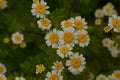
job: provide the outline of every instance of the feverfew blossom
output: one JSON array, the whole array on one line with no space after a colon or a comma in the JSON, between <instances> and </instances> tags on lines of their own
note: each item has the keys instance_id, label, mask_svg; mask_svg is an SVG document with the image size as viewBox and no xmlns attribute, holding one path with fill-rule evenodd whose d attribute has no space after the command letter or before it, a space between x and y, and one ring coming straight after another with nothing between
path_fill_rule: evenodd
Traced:
<instances>
[{"instance_id":1,"label":"feverfew blossom","mask_svg":"<svg viewBox=\"0 0 120 80\"><path fill-rule=\"evenodd\" d=\"M45 68L43 64L38 64L40 65L36 65L36 74L41 73L46 70L45 69Z\"/></svg>"},{"instance_id":2,"label":"feverfew blossom","mask_svg":"<svg viewBox=\"0 0 120 80\"><path fill-rule=\"evenodd\" d=\"M7 77L6 79L5 75L0 74L0 80L7 80Z\"/></svg>"},{"instance_id":3,"label":"feverfew blossom","mask_svg":"<svg viewBox=\"0 0 120 80\"><path fill-rule=\"evenodd\" d=\"M57 61L53 63L54 65L53 64L52 69L58 72L61 72L64 68L64 67L61 61Z\"/></svg>"},{"instance_id":4,"label":"feverfew blossom","mask_svg":"<svg viewBox=\"0 0 120 80\"><path fill-rule=\"evenodd\" d=\"M1 63L0 64L0 74L5 74L7 70L6 69L5 65Z\"/></svg>"},{"instance_id":5,"label":"feverfew blossom","mask_svg":"<svg viewBox=\"0 0 120 80\"><path fill-rule=\"evenodd\" d=\"M0 9L3 9L7 7L7 1L5 0L0 0Z\"/></svg>"}]
</instances>

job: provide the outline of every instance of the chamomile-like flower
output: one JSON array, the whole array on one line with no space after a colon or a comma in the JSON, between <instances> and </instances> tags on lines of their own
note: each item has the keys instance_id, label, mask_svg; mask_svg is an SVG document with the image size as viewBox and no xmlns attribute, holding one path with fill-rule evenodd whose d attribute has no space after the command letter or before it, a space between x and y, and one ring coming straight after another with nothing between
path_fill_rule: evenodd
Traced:
<instances>
[{"instance_id":1,"label":"chamomile-like flower","mask_svg":"<svg viewBox=\"0 0 120 80\"><path fill-rule=\"evenodd\" d=\"M38 27L42 29L43 30L47 29L48 31L50 29L52 25L50 20L46 18L42 19L41 19L37 21Z\"/></svg>"},{"instance_id":2,"label":"chamomile-like flower","mask_svg":"<svg viewBox=\"0 0 120 80\"><path fill-rule=\"evenodd\" d=\"M53 72L48 72L46 75L46 76L45 80L63 80L63 77L59 72L55 71L51 71Z\"/></svg>"},{"instance_id":3,"label":"chamomile-like flower","mask_svg":"<svg viewBox=\"0 0 120 80\"><path fill-rule=\"evenodd\" d=\"M89 36L85 30L81 30L83 31L77 31L76 33L77 37L75 43L78 44L79 44L79 46L83 47L88 46L88 45L90 41L90 40Z\"/></svg>"},{"instance_id":4,"label":"chamomile-like flower","mask_svg":"<svg viewBox=\"0 0 120 80\"><path fill-rule=\"evenodd\" d=\"M21 76L19 77L15 77L15 80L27 80L23 77Z\"/></svg>"},{"instance_id":5,"label":"chamomile-like flower","mask_svg":"<svg viewBox=\"0 0 120 80\"><path fill-rule=\"evenodd\" d=\"M6 79L5 75L0 74L0 80L7 80L7 77Z\"/></svg>"},{"instance_id":6,"label":"chamomile-like flower","mask_svg":"<svg viewBox=\"0 0 120 80\"><path fill-rule=\"evenodd\" d=\"M106 33L110 32L110 31L112 28L108 26L104 27L104 32Z\"/></svg>"},{"instance_id":7,"label":"chamomile-like flower","mask_svg":"<svg viewBox=\"0 0 120 80\"><path fill-rule=\"evenodd\" d=\"M0 9L3 9L7 7L7 1L5 0L0 0Z\"/></svg>"},{"instance_id":8,"label":"chamomile-like flower","mask_svg":"<svg viewBox=\"0 0 120 80\"><path fill-rule=\"evenodd\" d=\"M102 23L101 19L96 19L95 21L95 25L100 25Z\"/></svg>"},{"instance_id":9,"label":"chamomile-like flower","mask_svg":"<svg viewBox=\"0 0 120 80\"><path fill-rule=\"evenodd\" d=\"M44 0L39 1L41 2L33 3L32 6L32 10L31 11L34 17L35 15L38 19L40 17L41 18L45 18L45 15L51 13L46 9L49 9L49 5L48 7L47 4Z\"/></svg>"},{"instance_id":10,"label":"chamomile-like flower","mask_svg":"<svg viewBox=\"0 0 120 80\"><path fill-rule=\"evenodd\" d=\"M61 61L57 61L53 63L54 65L53 64L52 69L58 71L56 72L61 72L64 68L64 67Z\"/></svg>"},{"instance_id":11,"label":"chamomile-like flower","mask_svg":"<svg viewBox=\"0 0 120 80\"><path fill-rule=\"evenodd\" d=\"M113 75L109 75L107 80L117 80L117 78Z\"/></svg>"},{"instance_id":12,"label":"chamomile-like flower","mask_svg":"<svg viewBox=\"0 0 120 80\"><path fill-rule=\"evenodd\" d=\"M71 55L69 60L66 61L66 66L68 66L68 69L72 74L77 75L84 70L86 62L85 63L85 59L82 54L76 53L75 53Z\"/></svg>"},{"instance_id":13,"label":"chamomile-like flower","mask_svg":"<svg viewBox=\"0 0 120 80\"><path fill-rule=\"evenodd\" d=\"M71 50L73 49L70 45L66 44L64 45L62 45L58 47L57 54L62 58L67 57L72 54L72 51Z\"/></svg>"},{"instance_id":14,"label":"chamomile-like flower","mask_svg":"<svg viewBox=\"0 0 120 80\"><path fill-rule=\"evenodd\" d=\"M97 76L96 80L107 80L107 77L105 75L101 74Z\"/></svg>"},{"instance_id":15,"label":"chamomile-like flower","mask_svg":"<svg viewBox=\"0 0 120 80\"><path fill-rule=\"evenodd\" d=\"M117 78L117 80L120 80L120 70L115 70L112 75L116 77L114 78Z\"/></svg>"},{"instance_id":16,"label":"chamomile-like flower","mask_svg":"<svg viewBox=\"0 0 120 80\"><path fill-rule=\"evenodd\" d=\"M41 73L46 70L45 69L45 68L43 64L40 64L36 66L36 74Z\"/></svg>"},{"instance_id":17,"label":"chamomile-like flower","mask_svg":"<svg viewBox=\"0 0 120 80\"><path fill-rule=\"evenodd\" d=\"M118 15L117 11L114 9L111 11L111 15Z\"/></svg>"},{"instance_id":18,"label":"chamomile-like flower","mask_svg":"<svg viewBox=\"0 0 120 80\"><path fill-rule=\"evenodd\" d=\"M16 32L12 34L11 40L12 40L14 44L18 44L22 43L23 39L24 41L24 36L20 33L18 32Z\"/></svg>"},{"instance_id":19,"label":"chamomile-like flower","mask_svg":"<svg viewBox=\"0 0 120 80\"><path fill-rule=\"evenodd\" d=\"M1 63L0 64L0 74L5 74L7 70L6 69L5 65Z\"/></svg>"},{"instance_id":20,"label":"chamomile-like flower","mask_svg":"<svg viewBox=\"0 0 120 80\"><path fill-rule=\"evenodd\" d=\"M104 38L102 41L103 46L105 47L109 47L109 43L110 44L112 40L109 38Z\"/></svg>"},{"instance_id":21,"label":"chamomile-like flower","mask_svg":"<svg viewBox=\"0 0 120 80\"><path fill-rule=\"evenodd\" d=\"M98 18L103 18L104 17L103 10L99 9L98 8L95 12L95 17Z\"/></svg>"},{"instance_id":22,"label":"chamomile-like flower","mask_svg":"<svg viewBox=\"0 0 120 80\"><path fill-rule=\"evenodd\" d=\"M74 25L75 30L80 30L87 29L88 28L87 23L86 21L85 23L85 18L80 17L82 16L77 16L76 18L75 16Z\"/></svg>"},{"instance_id":23,"label":"chamomile-like flower","mask_svg":"<svg viewBox=\"0 0 120 80\"><path fill-rule=\"evenodd\" d=\"M66 29L61 33L60 40L60 44L67 44L73 47L75 44L75 38L74 29Z\"/></svg>"},{"instance_id":24,"label":"chamomile-like flower","mask_svg":"<svg viewBox=\"0 0 120 80\"><path fill-rule=\"evenodd\" d=\"M109 18L108 25L109 26L112 28L113 28L114 32L119 32L120 30L120 16L113 15L113 16Z\"/></svg>"},{"instance_id":25,"label":"chamomile-like flower","mask_svg":"<svg viewBox=\"0 0 120 80\"><path fill-rule=\"evenodd\" d=\"M45 39L46 39L46 43L48 46L52 46L52 48L57 48L59 44L61 33L61 31L54 29L53 30L46 34Z\"/></svg>"},{"instance_id":26,"label":"chamomile-like flower","mask_svg":"<svg viewBox=\"0 0 120 80\"><path fill-rule=\"evenodd\" d=\"M64 31L64 29L73 28L74 23L73 25L74 21L74 19L72 18L68 19L70 20L65 20L61 22L61 26Z\"/></svg>"}]
</instances>

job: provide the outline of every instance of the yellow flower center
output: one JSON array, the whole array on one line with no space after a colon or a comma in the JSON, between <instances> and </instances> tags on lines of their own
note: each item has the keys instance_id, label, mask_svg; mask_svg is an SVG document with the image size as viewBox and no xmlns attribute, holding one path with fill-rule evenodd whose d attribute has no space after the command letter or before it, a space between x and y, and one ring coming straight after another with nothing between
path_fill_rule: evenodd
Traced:
<instances>
[{"instance_id":1,"label":"yellow flower center","mask_svg":"<svg viewBox=\"0 0 120 80\"><path fill-rule=\"evenodd\" d=\"M97 80L105 80L105 78L103 77L101 77Z\"/></svg>"},{"instance_id":2,"label":"yellow flower center","mask_svg":"<svg viewBox=\"0 0 120 80\"><path fill-rule=\"evenodd\" d=\"M3 42L7 44L8 42L9 44L10 40L9 38L5 38L4 37Z\"/></svg>"},{"instance_id":3,"label":"yellow flower center","mask_svg":"<svg viewBox=\"0 0 120 80\"><path fill-rule=\"evenodd\" d=\"M60 48L61 53L63 54L67 54L69 52L69 48L66 46L64 46Z\"/></svg>"},{"instance_id":4,"label":"yellow flower center","mask_svg":"<svg viewBox=\"0 0 120 80\"><path fill-rule=\"evenodd\" d=\"M4 1L2 0L0 0L0 7L1 9L4 5Z\"/></svg>"},{"instance_id":5,"label":"yellow flower center","mask_svg":"<svg viewBox=\"0 0 120 80\"><path fill-rule=\"evenodd\" d=\"M101 17L102 16L102 12L100 10L97 14L97 16Z\"/></svg>"},{"instance_id":6,"label":"yellow flower center","mask_svg":"<svg viewBox=\"0 0 120 80\"><path fill-rule=\"evenodd\" d=\"M103 41L104 44L108 44L109 43L107 39Z\"/></svg>"},{"instance_id":7,"label":"yellow flower center","mask_svg":"<svg viewBox=\"0 0 120 80\"><path fill-rule=\"evenodd\" d=\"M67 43L71 43L72 42L74 37L73 35L74 34L70 32L66 32L64 35L64 41Z\"/></svg>"},{"instance_id":8,"label":"yellow flower center","mask_svg":"<svg viewBox=\"0 0 120 80\"><path fill-rule=\"evenodd\" d=\"M96 25L100 25L101 24L101 20L100 19L96 19L95 22Z\"/></svg>"},{"instance_id":9,"label":"yellow flower center","mask_svg":"<svg viewBox=\"0 0 120 80\"><path fill-rule=\"evenodd\" d=\"M113 26L116 28L120 28L120 20L116 18L114 18L113 21Z\"/></svg>"},{"instance_id":10,"label":"yellow flower center","mask_svg":"<svg viewBox=\"0 0 120 80\"><path fill-rule=\"evenodd\" d=\"M80 20L75 20L74 24L75 22L75 27L78 31L79 30L83 29L83 22Z\"/></svg>"},{"instance_id":11,"label":"yellow flower center","mask_svg":"<svg viewBox=\"0 0 120 80\"><path fill-rule=\"evenodd\" d=\"M113 48L114 47L114 43L110 43L110 48Z\"/></svg>"},{"instance_id":12,"label":"yellow flower center","mask_svg":"<svg viewBox=\"0 0 120 80\"><path fill-rule=\"evenodd\" d=\"M83 43L87 41L87 35L85 34L80 34L78 37L78 41Z\"/></svg>"},{"instance_id":13,"label":"yellow flower center","mask_svg":"<svg viewBox=\"0 0 120 80\"><path fill-rule=\"evenodd\" d=\"M52 74L49 79L50 80L59 80L59 76L56 74Z\"/></svg>"},{"instance_id":14,"label":"yellow flower center","mask_svg":"<svg viewBox=\"0 0 120 80\"><path fill-rule=\"evenodd\" d=\"M70 21L66 21L65 23L64 21L64 26L67 27L68 27L72 26L72 22Z\"/></svg>"},{"instance_id":15,"label":"yellow flower center","mask_svg":"<svg viewBox=\"0 0 120 80\"><path fill-rule=\"evenodd\" d=\"M42 26L47 27L49 26L50 22L47 20L42 20L41 23Z\"/></svg>"},{"instance_id":16,"label":"yellow flower center","mask_svg":"<svg viewBox=\"0 0 120 80\"><path fill-rule=\"evenodd\" d=\"M106 13L110 13L111 11L111 7L106 7L106 10L105 8Z\"/></svg>"},{"instance_id":17,"label":"yellow flower center","mask_svg":"<svg viewBox=\"0 0 120 80\"><path fill-rule=\"evenodd\" d=\"M120 79L120 72L116 72L115 75L116 78Z\"/></svg>"},{"instance_id":18,"label":"yellow flower center","mask_svg":"<svg viewBox=\"0 0 120 80\"><path fill-rule=\"evenodd\" d=\"M0 72L1 74L4 70L2 66L0 66Z\"/></svg>"},{"instance_id":19,"label":"yellow flower center","mask_svg":"<svg viewBox=\"0 0 120 80\"><path fill-rule=\"evenodd\" d=\"M20 35L16 35L15 37L15 41L20 41L21 40L21 36Z\"/></svg>"},{"instance_id":20,"label":"yellow flower center","mask_svg":"<svg viewBox=\"0 0 120 80\"><path fill-rule=\"evenodd\" d=\"M116 80L116 79L112 77L107 80Z\"/></svg>"},{"instance_id":21,"label":"yellow flower center","mask_svg":"<svg viewBox=\"0 0 120 80\"><path fill-rule=\"evenodd\" d=\"M51 33L50 40L52 43L58 43L59 39L59 38L58 34L54 33L52 35Z\"/></svg>"},{"instance_id":22,"label":"yellow flower center","mask_svg":"<svg viewBox=\"0 0 120 80\"><path fill-rule=\"evenodd\" d=\"M104 32L108 33L111 29L111 28L107 26L105 27L104 28Z\"/></svg>"},{"instance_id":23,"label":"yellow flower center","mask_svg":"<svg viewBox=\"0 0 120 80\"><path fill-rule=\"evenodd\" d=\"M33 0L34 4L35 3L39 2L39 0Z\"/></svg>"},{"instance_id":24,"label":"yellow flower center","mask_svg":"<svg viewBox=\"0 0 120 80\"><path fill-rule=\"evenodd\" d=\"M55 66L56 70L61 70L62 68L62 64L61 63L57 63Z\"/></svg>"},{"instance_id":25,"label":"yellow flower center","mask_svg":"<svg viewBox=\"0 0 120 80\"><path fill-rule=\"evenodd\" d=\"M2 76L0 76L0 80L4 80Z\"/></svg>"},{"instance_id":26,"label":"yellow flower center","mask_svg":"<svg viewBox=\"0 0 120 80\"><path fill-rule=\"evenodd\" d=\"M24 42L23 41L20 45L21 48L25 48L26 47L26 43Z\"/></svg>"},{"instance_id":27,"label":"yellow flower center","mask_svg":"<svg viewBox=\"0 0 120 80\"><path fill-rule=\"evenodd\" d=\"M38 4L36 7L36 11L39 13L44 14L46 11L46 6L42 4Z\"/></svg>"},{"instance_id":28,"label":"yellow flower center","mask_svg":"<svg viewBox=\"0 0 120 80\"><path fill-rule=\"evenodd\" d=\"M38 72L40 72L40 73L44 71L46 69L41 65L37 68Z\"/></svg>"},{"instance_id":29,"label":"yellow flower center","mask_svg":"<svg viewBox=\"0 0 120 80\"><path fill-rule=\"evenodd\" d=\"M71 66L75 68L77 68L81 66L81 64L82 64L80 59L78 58L73 58L71 61Z\"/></svg>"}]
</instances>

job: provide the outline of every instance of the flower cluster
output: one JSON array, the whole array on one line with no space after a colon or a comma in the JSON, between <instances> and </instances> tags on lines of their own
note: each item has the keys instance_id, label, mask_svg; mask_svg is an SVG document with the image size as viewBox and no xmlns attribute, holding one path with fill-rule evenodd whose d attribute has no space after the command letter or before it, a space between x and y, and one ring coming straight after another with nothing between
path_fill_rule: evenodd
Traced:
<instances>
[{"instance_id":1,"label":"flower cluster","mask_svg":"<svg viewBox=\"0 0 120 80\"><path fill-rule=\"evenodd\" d=\"M7 78L5 76L6 70L7 72L5 65L1 63L0 64L0 80L6 80Z\"/></svg>"},{"instance_id":2,"label":"flower cluster","mask_svg":"<svg viewBox=\"0 0 120 80\"><path fill-rule=\"evenodd\" d=\"M118 44L115 44L115 41L114 41L109 38L106 38L102 40L102 43L104 47L107 47L110 52L113 58L114 57L118 57L118 55L120 52L120 50L118 48Z\"/></svg>"},{"instance_id":3,"label":"flower cluster","mask_svg":"<svg viewBox=\"0 0 120 80\"><path fill-rule=\"evenodd\" d=\"M106 76L102 74L98 75L96 78L96 80L120 80L120 70L116 70L110 75Z\"/></svg>"},{"instance_id":4,"label":"flower cluster","mask_svg":"<svg viewBox=\"0 0 120 80\"><path fill-rule=\"evenodd\" d=\"M102 9L97 9L95 12L95 17L98 18L103 18L104 16L108 16L117 15L117 11L114 9L114 5L113 4L109 2L109 4L108 2L105 6L104 5Z\"/></svg>"}]
</instances>

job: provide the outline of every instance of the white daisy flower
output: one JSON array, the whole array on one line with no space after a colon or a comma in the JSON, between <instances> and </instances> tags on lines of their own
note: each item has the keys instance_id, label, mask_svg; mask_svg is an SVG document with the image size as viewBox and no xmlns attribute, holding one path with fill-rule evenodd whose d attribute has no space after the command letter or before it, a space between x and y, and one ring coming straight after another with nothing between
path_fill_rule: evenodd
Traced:
<instances>
[{"instance_id":1,"label":"white daisy flower","mask_svg":"<svg viewBox=\"0 0 120 80\"><path fill-rule=\"evenodd\" d=\"M103 8L103 11L104 15L109 16L111 16L111 12L113 9L113 8L109 3L107 6L106 4Z\"/></svg>"},{"instance_id":2,"label":"white daisy flower","mask_svg":"<svg viewBox=\"0 0 120 80\"><path fill-rule=\"evenodd\" d=\"M87 29L88 28L87 23L87 21L86 23L84 18L81 18L81 16L77 16L76 18L75 16L74 25L75 30L80 30Z\"/></svg>"},{"instance_id":3,"label":"white daisy flower","mask_svg":"<svg viewBox=\"0 0 120 80\"><path fill-rule=\"evenodd\" d=\"M64 45L62 45L58 47L57 54L62 58L67 57L72 54L72 51L71 50L73 49L70 45L66 44Z\"/></svg>"},{"instance_id":4,"label":"white daisy flower","mask_svg":"<svg viewBox=\"0 0 120 80\"><path fill-rule=\"evenodd\" d=\"M14 44L18 44L22 43L23 39L24 41L24 36L20 33L18 32L16 32L12 34L11 40L12 40Z\"/></svg>"},{"instance_id":5,"label":"white daisy flower","mask_svg":"<svg viewBox=\"0 0 120 80\"><path fill-rule=\"evenodd\" d=\"M0 0L0 9L3 9L7 7L7 1L5 0Z\"/></svg>"},{"instance_id":6,"label":"white daisy flower","mask_svg":"<svg viewBox=\"0 0 120 80\"><path fill-rule=\"evenodd\" d=\"M16 77L15 80L26 80L24 77L20 76L21 77Z\"/></svg>"},{"instance_id":7,"label":"white daisy flower","mask_svg":"<svg viewBox=\"0 0 120 80\"><path fill-rule=\"evenodd\" d=\"M115 32L119 32L120 30L120 16L113 15L112 17L109 17L108 25L109 27L110 25L111 29L112 27Z\"/></svg>"},{"instance_id":8,"label":"white daisy flower","mask_svg":"<svg viewBox=\"0 0 120 80\"><path fill-rule=\"evenodd\" d=\"M46 75L46 76L45 80L63 80L63 76L59 73L56 71L51 71L53 72L48 72Z\"/></svg>"},{"instance_id":9,"label":"white daisy flower","mask_svg":"<svg viewBox=\"0 0 120 80\"><path fill-rule=\"evenodd\" d=\"M53 63L54 65L53 64L52 69L58 71L56 72L61 72L64 68L64 67L61 61L57 61Z\"/></svg>"},{"instance_id":10,"label":"white daisy flower","mask_svg":"<svg viewBox=\"0 0 120 80\"><path fill-rule=\"evenodd\" d=\"M60 39L61 31L54 29L53 30L46 34L45 39L46 39L46 43L48 46L52 46L52 48L57 48L59 44Z\"/></svg>"},{"instance_id":11,"label":"white daisy flower","mask_svg":"<svg viewBox=\"0 0 120 80\"><path fill-rule=\"evenodd\" d=\"M0 64L0 74L5 74L7 70L6 69L5 65L1 63Z\"/></svg>"},{"instance_id":12,"label":"white daisy flower","mask_svg":"<svg viewBox=\"0 0 120 80\"><path fill-rule=\"evenodd\" d=\"M45 68L43 64L38 64L40 65L36 65L36 74L41 73L46 70L45 69Z\"/></svg>"},{"instance_id":13,"label":"white daisy flower","mask_svg":"<svg viewBox=\"0 0 120 80\"><path fill-rule=\"evenodd\" d=\"M7 80L7 77L6 79L5 75L0 74L0 80Z\"/></svg>"},{"instance_id":14,"label":"white daisy flower","mask_svg":"<svg viewBox=\"0 0 120 80\"><path fill-rule=\"evenodd\" d=\"M68 19L70 20L65 20L61 22L61 26L63 30L70 28L73 28L74 24L72 23L74 23L74 19L72 18Z\"/></svg>"},{"instance_id":15,"label":"white daisy flower","mask_svg":"<svg viewBox=\"0 0 120 80\"><path fill-rule=\"evenodd\" d=\"M103 11L101 9L97 9L95 12L95 17L98 18L103 18L104 16Z\"/></svg>"},{"instance_id":16,"label":"white daisy flower","mask_svg":"<svg viewBox=\"0 0 120 80\"><path fill-rule=\"evenodd\" d=\"M38 27L42 29L43 30L47 29L48 31L50 29L52 25L50 20L46 18L42 19L41 19L37 21Z\"/></svg>"},{"instance_id":17,"label":"white daisy flower","mask_svg":"<svg viewBox=\"0 0 120 80\"><path fill-rule=\"evenodd\" d=\"M85 67L85 63L86 65L85 59L81 53L79 56L79 53L74 53L74 54L70 56L70 60L67 60L66 62L66 66L69 66L68 69L72 74L76 75L83 71Z\"/></svg>"},{"instance_id":18,"label":"white daisy flower","mask_svg":"<svg viewBox=\"0 0 120 80\"><path fill-rule=\"evenodd\" d=\"M109 38L104 38L102 41L103 46L108 48L110 43L111 43L112 40Z\"/></svg>"},{"instance_id":19,"label":"white daisy flower","mask_svg":"<svg viewBox=\"0 0 120 80\"><path fill-rule=\"evenodd\" d=\"M115 76L111 75L109 75L107 80L117 80L117 78Z\"/></svg>"},{"instance_id":20,"label":"white daisy flower","mask_svg":"<svg viewBox=\"0 0 120 80\"><path fill-rule=\"evenodd\" d=\"M107 77L105 75L101 74L97 76L96 80L107 80Z\"/></svg>"},{"instance_id":21,"label":"white daisy flower","mask_svg":"<svg viewBox=\"0 0 120 80\"><path fill-rule=\"evenodd\" d=\"M49 9L49 6L45 6L48 4L43 0L41 0L40 3L36 2L38 3L33 3L32 6L32 10L31 11L34 17L35 15L38 19L40 17L41 18L45 18L45 14L49 14L50 12L46 9Z\"/></svg>"},{"instance_id":22,"label":"white daisy flower","mask_svg":"<svg viewBox=\"0 0 120 80\"><path fill-rule=\"evenodd\" d=\"M72 29L68 28L70 29L66 29L61 33L60 40L60 44L61 44L64 45L62 44L67 44L73 47L75 44L74 45L75 42L75 38L74 29Z\"/></svg>"},{"instance_id":23,"label":"white daisy flower","mask_svg":"<svg viewBox=\"0 0 120 80\"><path fill-rule=\"evenodd\" d=\"M117 11L114 9L111 11L111 15L118 15Z\"/></svg>"},{"instance_id":24,"label":"white daisy flower","mask_svg":"<svg viewBox=\"0 0 120 80\"><path fill-rule=\"evenodd\" d=\"M118 57L119 53L119 50L115 48L114 49L113 48L111 52L110 52L113 58L114 58Z\"/></svg>"},{"instance_id":25,"label":"white daisy flower","mask_svg":"<svg viewBox=\"0 0 120 80\"><path fill-rule=\"evenodd\" d=\"M115 70L112 75L116 77L114 78L117 78L117 80L120 80L120 70Z\"/></svg>"},{"instance_id":26,"label":"white daisy flower","mask_svg":"<svg viewBox=\"0 0 120 80\"><path fill-rule=\"evenodd\" d=\"M90 40L89 36L85 30L81 30L83 31L78 31L75 33L77 37L75 43L78 44L79 44L79 46L83 47L88 46L88 45L90 41Z\"/></svg>"}]
</instances>

